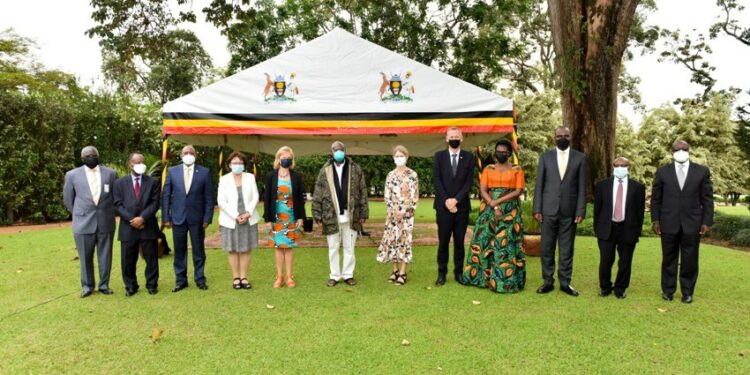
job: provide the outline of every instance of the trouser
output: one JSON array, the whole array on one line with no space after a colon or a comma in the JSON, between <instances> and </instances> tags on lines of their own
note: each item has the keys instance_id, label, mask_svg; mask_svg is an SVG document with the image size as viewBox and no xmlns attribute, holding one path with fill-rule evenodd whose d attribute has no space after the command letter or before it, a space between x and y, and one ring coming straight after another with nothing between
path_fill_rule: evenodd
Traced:
<instances>
[{"instance_id":1,"label":"trouser","mask_svg":"<svg viewBox=\"0 0 750 375\"><path fill-rule=\"evenodd\" d=\"M631 275L631 269L633 256L636 244L632 244L624 243L622 239L624 231L624 224L620 223L612 223L610 238L607 240L598 239L598 244L600 252L599 277L600 289L606 291L614 290L619 293L624 292L629 286ZM619 254L618 269L614 285L611 280L611 273L615 258L615 253Z\"/></svg>"},{"instance_id":2,"label":"trouser","mask_svg":"<svg viewBox=\"0 0 750 375\"><path fill-rule=\"evenodd\" d=\"M679 262L679 275L681 291L683 295L692 295L697 281L699 268L699 252L700 236L698 233L694 234L685 234L681 229L679 233L673 234L661 233L661 240L663 257L662 266L662 290L664 293L673 294L676 289L678 266Z\"/></svg>"},{"instance_id":3,"label":"trouser","mask_svg":"<svg viewBox=\"0 0 750 375\"><path fill-rule=\"evenodd\" d=\"M348 279L353 277L355 266L355 255L354 248L357 236L357 232L351 229L348 223L339 225L339 232L327 236L327 241L329 248L329 257L330 273L329 278L335 280ZM339 247L343 247L343 270L342 272L341 261L339 254Z\"/></svg>"},{"instance_id":4,"label":"trouser","mask_svg":"<svg viewBox=\"0 0 750 375\"><path fill-rule=\"evenodd\" d=\"M449 255L449 245L452 236L454 245L454 253L453 258L454 266L453 271L455 276L460 277L463 272L463 268L465 252L464 243L468 224L469 210L452 213L446 210L439 209L435 211L438 229L438 239L439 241L437 254L438 274L443 276L447 275Z\"/></svg>"},{"instance_id":5,"label":"trouser","mask_svg":"<svg viewBox=\"0 0 750 375\"><path fill-rule=\"evenodd\" d=\"M573 217L562 217L558 215L544 215L541 225L541 240L542 244L541 259L542 274L545 284L554 284L555 260L555 255L556 245L559 250L559 263L557 269L558 278L562 287L566 287L570 285L572 274L574 248L576 225Z\"/></svg>"},{"instance_id":6,"label":"trouser","mask_svg":"<svg viewBox=\"0 0 750 375\"><path fill-rule=\"evenodd\" d=\"M136 273L139 251L139 246L142 251L146 265L145 270L146 287L149 289L156 289L158 285L159 269L158 264L157 243L157 239L143 239L145 240L127 241L121 241L121 266L123 281L126 288L132 290L139 290L139 285L137 279Z\"/></svg>"},{"instance_id":7,"label":"trouser","mask_svg":"<svg viewBox=\"0 0 750 375\"><path fill-rule=\"evenodd\" d=\"M82 289L84 292L93 291L95 283L93 258L95 246L97 255L100 281L98 287L101 290L109 289L109 283L112 259L112 248L114 232L86 234L74 234L74 238L80 262L80 276Z\"/></svg>"},{"instance_id":8,"label":"trouser","mask_svg":"<svg viewBox=\"0 0 750 375\"><path fill-rule=\"evenodd\" d=\"M187 285L187 272L188 268L187 261L187 239L189 233L192 249L194 272L194 279L197 284L205 284L206 280L204 273L205 258L206 258L204 245L205 231L202 224L188 224L187 222L181 225L173 225L174 268L176 279L176 285Z\"/></svg>"}]
</instances>

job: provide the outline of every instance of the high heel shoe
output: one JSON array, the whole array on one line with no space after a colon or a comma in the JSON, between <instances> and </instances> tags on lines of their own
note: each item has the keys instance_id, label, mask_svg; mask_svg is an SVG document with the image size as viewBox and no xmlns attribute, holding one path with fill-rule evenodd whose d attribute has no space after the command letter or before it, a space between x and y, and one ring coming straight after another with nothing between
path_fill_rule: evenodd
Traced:
<instances>
[{"instance_id":1,"label":"high heel shoe","mask_svg":"<svg viewBox=\"0 0 750 375\"><path fill-rule=\"evenodd\" d=\"M277 288L277 289L282 287L283 285L283 277L281 276L277 276L273 285L273 288Z\"/></svg>"}]
</instances>

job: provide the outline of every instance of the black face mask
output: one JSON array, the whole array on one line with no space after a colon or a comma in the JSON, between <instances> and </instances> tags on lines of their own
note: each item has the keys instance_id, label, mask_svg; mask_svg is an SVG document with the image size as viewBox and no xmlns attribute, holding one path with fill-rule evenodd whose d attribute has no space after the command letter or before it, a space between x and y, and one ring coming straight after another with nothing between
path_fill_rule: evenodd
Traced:
<instances>
[{"instance_id":1,"label":"black face mask","mask_svg":"<svg viewBox=\"0 0 750 375\"><path fill-rule=\"evenodd\" d=\"M457 140L455 139L453 140L449 140L448 143L451 148L455 149L459 147L461 143L461 140Z\"/></svg>"},{"instance_id":2,"label":"black face mask","mask_svg":"<svg viewBox=\"0 0 750 375\"><path fill-rule=\"evenodd\" d=\"M556 146L561 150L566 150L570 145L570 140L566 138L561 138L556 140Z\"/></svg>"},{"instance_id":3,"label":"black face mask","mask_svg":"<svg viewBox=\"0 0 750 375\"><path fill-rule=\"evenodd\" d=\"M499 163L500 162L502 164L508 161L509 157L510 156L504 153L496 153L495 156Z\"/></svg>"},{"instance_id":4,"label":"black face mask","mask_svg":"<svg viewBox=\"0 0 750 375\"><path fill-rule=\"evenodd\" d=\"M83 158L83 161L86 166L91 169L95 168L99 163L99 159L98 156L87 156Z\"/></svg>"},{"instance_id":5,"label":"black face mask","mask_svg":"<svg viewBox=\"0 0 750 375\"><path fill-rule=\"evenodd\" d=\"M291 167L292 163L292 159L281 159L280 161L280 165L285 168L287 168Z\"/></svg>"}]
</instances>

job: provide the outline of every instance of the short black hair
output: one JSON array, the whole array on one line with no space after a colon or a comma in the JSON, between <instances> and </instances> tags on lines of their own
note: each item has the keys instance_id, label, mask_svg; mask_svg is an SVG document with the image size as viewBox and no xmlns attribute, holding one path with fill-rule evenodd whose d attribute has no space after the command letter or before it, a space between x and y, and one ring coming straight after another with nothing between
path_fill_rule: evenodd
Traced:
<instances>
[{"instance_id":1,"label":"short black hair","mask_svg":"<svg viewBox=\"0 0 750 375\"><path fill-rule=\"evenodd\" d=\"M513 148L512 144L509 140L505 139L501 139L496 142L494 152L498 151L497 150L497 147L501 145L505 146L511 153L513 152Z\"/></svg>"}]
</instances>

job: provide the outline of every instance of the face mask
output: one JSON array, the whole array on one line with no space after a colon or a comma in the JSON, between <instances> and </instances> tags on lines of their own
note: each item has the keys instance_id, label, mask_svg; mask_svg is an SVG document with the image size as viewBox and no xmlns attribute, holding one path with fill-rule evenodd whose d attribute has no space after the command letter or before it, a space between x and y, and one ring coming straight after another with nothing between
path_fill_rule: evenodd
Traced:
<instances>
[{"instance_id":1,"label":"face mask","mask_svg":"<svg viewBox=\"0 0 750 375\"><path fill-rule=\"evenodd\" d=\"M185 154L187 155L182 156L182 160L184 164L189 166L195 163L195 156L190 154Z\"/></svg>"},{"instance_id":2,"label":"face mask","mask_svg":"<svg viewBox=\"0 0 750 375\"><path fill-rule=\"evenodd\" d=\"M292 159L281 159L280 162L280 166L284 168L290 168L292 165Z\"/></svg>"},{"instance_id":3,"label":"face mask","mask_svg":"<svg viewBox=\"0 0 750 375\"><path fill-rule=\"evenodd\" d=\"M559 149L564 151L565 150L570 146L570 140L565 138L561 138L556 140L556 145Z\"/></svg>"},{"instance_id":4,"label":"face mask","mask_svg":"<svg viewBox=\"0 0 750 375\"><path fill-rule=\"evenodd\" d=\"M338 150L333 153L333 157L335 161L340 162L344 161L345 157L345 152L342 150Z\"/></svg>"},{"instance_id":5,"label":"face mask","mask_svg":"<svg viewBox=\"0 0 750 375\"><path fill-rule=\"evenodd\" d=\"M397 166L399 167L407 165L406 164L407 158L405 157L394 157L394 161L396 165Z\"/></svg>"},{"instance_id":6,"label":"face mask","mask_svg":"<svg viewBox=\"0 0 750 375\"><path fill-rule=\"evenodd\" d=\"M684 150L678 150L673 153L673 157L676 162L681 163L685 163L689 158L689 152Z\"/></svg>"},{"instance_id":7,"label":"face mask","mask_svg":"<svg viewBox=\"0 0 750 375\"><path fill-rule=\"evenodd\" d=\"M451 148L455 149L459 147L461 143L461 140L453 139L454 140L449 140L448 143Z\"/></svg>"},{"instance_id":8,"label":"face mask","mask_svg":"<svg viewBox=\"0 0 750 375\"><path fill-rule=\"evenodd\" d=\"M496 153L495 156L499 163L500 162L502 164L508 161L509 157L510 156L504 153Z\"/></svg>"},{"instance_id":9,"label":"face mask","mask_svg":"<svg viewBox=\"0 0 750 375\"><path fill-rule=\"evenodd\" d=\"M133 170L136 174L140 175L144 174L147 168L145 164L141 163L133 165Z\"/></svg>"},{"instance_id":10,"label":"face mask","mask_svg":"<svg viewBox=\"0 0 750 375\"><path fill-rule=\"evenodd\" d=\"M91 169L95 168L99 163L99 159L98 156L87 156L83 158L83 161L86 166Z\"/></svg>"},{"instance_id":11,"label":"face mask","mask_svg":"<svg viewBox=\"0 0 750 375\"><path fill-rule=\"evenodd\" d=\"M614 167L613 175L617 178L619 179L623 179L627 177L628 175L628 167Z\"/></svg>"},{"instance_id":12,"label":"face mask","mask_svg":"<svg viewBox=\"0 0 750 375\"><path fill-rule=\"evenodd\" d=\"M241 174L244 170L244 165L242 164L231 164L231 169L232 173L237 174Z\"/></svg>"}]
</instances>

